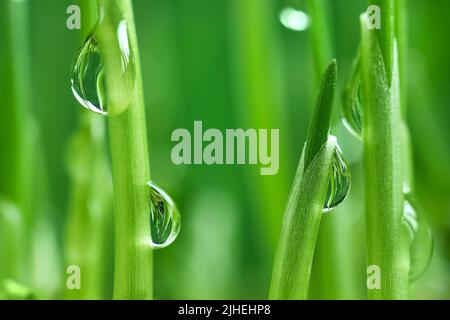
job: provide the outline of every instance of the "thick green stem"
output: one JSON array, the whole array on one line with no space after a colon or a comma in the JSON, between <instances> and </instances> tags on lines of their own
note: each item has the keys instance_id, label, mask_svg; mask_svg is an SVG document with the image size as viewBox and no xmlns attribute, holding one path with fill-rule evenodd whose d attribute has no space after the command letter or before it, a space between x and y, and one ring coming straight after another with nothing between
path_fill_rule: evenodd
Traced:
<instances>
[{"instance_id":1,"label":"thick green stem","mask_svg":"<svg viewBox=\"0 0 450 320\"><path fill-rule=\"evenodd\" d=\"M396 0L368 0L369 5L377 5L381 10L381 29L377 29L371 30L375 33L378 40L385 65L386 70L387 78L390 79L392 75L393 51L393 43L395 36L396 22L395 6Z\"/></svg>"},{"instance_id":2,"label":"thick green stem","mask_svg":"<svg viewBox=\"0 0 450 320\"><path fill-rule=\"evenodd\" d=\"M387 31L392 28L394 13L393 1L376 1L384 14L382 31L368 30L364 14L361 21L362 29L362 68L364 112L363 128L365 182L367 239L368 266L377 265L381 273L381 288L369 287L368 295L370 299L407 299L409 295L409 285L408 281L409 261L408 244L403 240L402 233L403 198L403 160L401 144L401 112L399 92L399 75L397 47L392 33Z\"/></svg>"},{"instance_id":3,"label":"thick green stem","mask_svg":"<svg viewBox=\"0 0 450 320\"><path fill-rule=\"evenodd\" d=\"M150 246L149 204L148 191L145 184L150 180L150 173L142 80L135 27L131 0L99 0L100 22L97 34L104 63L107 90L109 94L107 98L108 110L112 112L109 121L109 129L114 191L115 229L115 274L114 299L152 299L153 292L152 250ZM126 25L131 55L130 60L135 71L134 85L130 87L123 87L124 82L119 80L123 77L122 61L120 57L117 33L119 25L123 26L123 21ZM114 110L123 110L120 114L114 115ZM121 105L126 101L126 105Z\"/></svg>"}]
</instances>

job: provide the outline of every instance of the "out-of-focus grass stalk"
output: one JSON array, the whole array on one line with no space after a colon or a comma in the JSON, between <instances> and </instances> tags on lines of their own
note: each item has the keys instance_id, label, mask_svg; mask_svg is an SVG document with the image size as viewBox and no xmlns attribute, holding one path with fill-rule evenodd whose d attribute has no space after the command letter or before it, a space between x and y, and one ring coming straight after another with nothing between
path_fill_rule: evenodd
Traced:
<instances>
[{"instance_id":1,"label":"out-of-focus grass stalk","mask_svg":"<svg viewBox=\"0 0 450 320\"><path fill-rule=\"evenodd\" d=\"M2 261L0 268L0 278L9 277L21 282L28 282L30 278L24 269L29 264L31 233L31 227L33 216L31 195L32 151L32 146L29 142L32 134L30 107L31 88L30 79L30 62L28 1L17 1L3 0L0 4L2 14L1 21L2 45L0 83L2 87L1 96L0 141L2 153L0 160L0 200L2 204L0 210L0 225L3 230L0 234L0 261Z\"/></svg>"},{"instance_id":2,"label":"out-of-focus grass stalk","mask_svg":"<svg viewBox=\"0 0 450 320\"><path fill-rule=\"evenodd\" d=\"M362 35L362 60L363 98L364 114L363 121L364 162L367 236L367 247L368 265L375 265L379 267L381 272L381 289L373 288L368 290L369 299L407 299L409 295L409 253L408 244L402 240L401 225L403 210L403 159L401 147L401 114L397 48L394 31L395 21L394 0L372 0L368 3L377 5L381 8L382 16L382 30L369 30L366 23L367 15L363 15L361 19Z\"/></svg>"},{"instance_id":3,"label":"out-of-focus grass stalk","mask_svg":"<svg viewBox=\"0 0 450 320\"><path fill-rule=\"evenodd\" d=\"M329 135L330 125L337 71L336 61L333 61L326 70L317 99L305 149L296 174L290 196L284 216L277 250L274 263L269 299L308 299L308 294L311 270L316 242L323 211L323 205L326 195L330 175L331 163L336 144L336 138Z\"/></svg>"},{"instance_id":4,"label":"out-of-focus grass stalk","mask_svg":"<svg viewBox=\"0 0 450 320\"><path fill-rule=\"evenodd\" d=\"M72 290L66 287L65 294L65 299L78 300L87 299L92 300L108 298L105 294L105 283L108 273L109 261L106 256L108 246L114 245L109 237L109 229L112 225L112 207L111 203L112 197L111 180L106 150L106 136L105 119L80 107L80 123L79 127L71 139L67 162L72 183L68 221L66 225L65 246L65 267L76 265L80 267L82 284L79 290ZM82 15L82 41L85 41L97 21L97 10L96 1L88 0L81 0L80 4Z\"/></svg>"},{"instance_id":5,"label":"out-of-focus grass stalk","mask_svg":"<svg viewBox=\"0 0 450 320\"><path fill-rule=\"evenodd\" d=\"M332 46L329 31L327 14L329 11L329 5L328 0L308 0L308 11L311 21L311 26L310 28L314 60L316 81L319 85L322 73L332 56Z\"/></svg>"},{"instance_id":6,"label":"out-of-focus grass stalk","mask_svg":"<svg viewBox=\"0 0 450 320\"><path fill-rule=\"evenodd\" d=\"M321 220L321 231L318 237L311 283L310 298L317 299L336 299L343 296L340 284L343 276L340 272L349 269L347 265L350 261L349 256L342 252L336 237L344 237L345 235L341 233L342 229L339 221L342 217L338 208L330 215ZM319 85L321 75L327 64L331 60L333 50L331 40L327 13L329 12L329 0L308 0L308 11L311 21L310 29L315 69L315 76ZM330 265L335 266L330 269Z\"/></svg>"},{"instance_id":7,"label":"out-of-focus grass stalk","mask_svg":"<svg viewBox=\"0 0 450 320\"><path fill-rule=\"evenodd\" d=\"M406 81L408 73L407 71L408 55L408 34L407 27L408 29L407 12L407 0L395 0L395 13L396 20L395 35L397 40L398 46L398 50L400 77L400 98L402 107L403 115L406 115L407 103L407 81Z\"/></svg>"},{"instance_id":8,"label":"out-of-focus grass stalk","mask_svg":"<svg viewBox=\"0 0 450 320\"><path fill-rule=\"evenodd\" d=\"M233 32L231 33L234 80L236 84L236 91L234 95L237 99L239 126L258 128L280 128L284 118L283 101L281 93L281 81L277 72L279 60L277 54L277 40L272 31L272 24L276 23L271 13L274 9L270 1L252 0L231 0L230 4ZM285 138L280 140L280 159L284 159L284 165L276 175L257 178L253 175L248 177L249 189L253 191L251 198L263 199L254 204L262 217L271 249L275 249L280 228L281 217L278 213L282 210L288 190L285 189L286 175L284 170L289 166L289 158L282 150L289 150L288 143Z\"/></svg>"},{"instance_id":9,"label":"out-of-focus grass stalk","mask_svg":"<svg viewBox=\"0 0 450 320\"><path fill-rule=\"evenodd\" d=\"M150 173L142 78L140 66L139 53L131 0L99 0L99 6L101 19L97 33L105 69L106 88L108 92L115 94L107 96L108 110L126 109L121 114L108 117L114 191L115 231L115 274L114 299L151 299L153 295L153 257L150 245L149 202L147 183L150 179ZM121 62L116 59L122 55L118 52L117 37L118 26L122 21L126 21L132 59L136 73L135 83L132 89L123 87L121 81L116 80L123 78ZM124 106L119 105L124 96L130 98L128 105Z\"/></svg>"},{"instance_id":10,"label":"out-of-focus grass stalk","mask_svg":"<svg viewBox=\"0 0 450 320\"><path fill-rule=\"evenodd\" d=\"M70 197L69 215L66 227L65 242L65 268L71 265L76 265L80 267L81 275L81 290L71 290L66 287L65 294L65 299L101 299L106 298L105 291L105 280L108 274L109 262L106 256L108 246L112 246L113 242L109 238L109 228L112 227L111 179L105 151L105 132L103 119L95 119L95 115L82 115L81 125L76 134L72 137L68 157L68 165L72 181L72 189Z\"/></svg>"}]
</instances>

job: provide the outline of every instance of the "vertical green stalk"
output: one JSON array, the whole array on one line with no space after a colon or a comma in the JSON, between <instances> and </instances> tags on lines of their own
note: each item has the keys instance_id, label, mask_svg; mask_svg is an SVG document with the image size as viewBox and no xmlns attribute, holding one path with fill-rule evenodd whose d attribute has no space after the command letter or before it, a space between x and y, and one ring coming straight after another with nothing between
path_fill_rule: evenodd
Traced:
<instances>
[{"instance_id":1,"label":"vertical green stalk","mask_svg":"<svg viewBox=\"0 0 450 320\"><path fill-rule=\"evenodd\" d=\"M407 103L407 74L408 46L407 23L407 5L406 0L396 0L395 4L396 20L395 36L396 36L398 46L399 82L399 87L400 91L399 95L400 99L402 115L402 139L404 166L403 170L404 174L404 185L412 189L414 186L414 178L412 152L412 146L408 124L406 123Z\"/></svg>"},{"instance_id":2,"label":"vertical green stalk","mask_svg":"<svg viewBox=\"0 0 450 320\"><path fill-rule=\"evenodd\" d=\"M394 0L368 1L381 7L382 17L382 30L368 30L363 16L361 21L362 29L362 68L364 112L363 123L364 161L365 183L368 265L377 265L381 272L381 289L373 288L368 290L369 299L407 299L409 295L409 282L408 278L409 264L408 244L403 240L402 233L403 197L403 161L401 145L401 116L398 57L394 34L395 13L394 8Z\"/></svg>"},{"instance_id":3,"label":"vertical green stalk","mask_svg":"<svg viewBox=\"0 0 450 320\"><path fill-rule=\"evenodd\" d=\"M376 35L381 51L386 71L387 78L391 79L392 75L393 53L393 47L395 36L395 31L397 27L396 20L396 3L399 0L368 0L368 5L377 5L381 10L381 29L376 29L372 30Z\"/></svg>"},{"instance_id":4,"label":"vertical green stalk","mask_svg":"<svg viewBox=\"0 0 450 320\"><path fill-rule=\"evenodd\" d=\"M332 56L332 48L328 25L327 21L328 21L327 15L328 11L328 0L308 0L308 12L312 21L311 28L311 36L314 59L315 67L315 72L318 84L320 81L320 77L324 69Z\"/></svg>"},{"instance_id":5,"label":"vertical green stalk","mask_svg":"<svg viewBox=\"0 0 450 320\"><path fill-rule=\"evenodd\" d=\"M233 49L233 65L234 81L237 85L235 94L237 98L235 103L238 107L238 126L258 128L279 128L284 121L285 115L284 104L281 92L281 80L277 71L279 61L277 39L273 33L273 28L271 24L276 22L273 18L273 5L271 1L265 0L231 0L230 5L233 32L231 37ZM252 177L248 179L252 192L257 191L263 202L254 204L258 211L263 212L262 216L267 231L266 234L271 250L275 250L281 221L279 213L283 208L284 194L288 192L285 188L286 175L284 169L290 166L286 163L275 175L263 177L258 183L254 184L256 178ZM282 150L288 150L289 141L280 139L280 159L290 159ZM272 191L275 189L279 190L276 194Z\"/></svg>"},{"instance_id":6,"label":"vertical green stalk","mask_svg":"<svg viewBox=\"0 0 450 320\"><path fill-rule=\"evenodd\" d=\"M106 157L105 141L106 135L103 129L104 123L101 118L96 118L94 114L88 114L88 110L82 110L87 113L82 115L80 127L70 141L70 147L68 157L68 166L72 181L72 188L70 197L69 215L66 228L65 241L65 268L71 265L79 265L81 272L81 288L77 290L65 289L65 299L78 300L84 299L95 300L105 298L105 282L107 278L109 266L107 256L107 246L112 244L108 231L112 221L111 190L111 179Z\"/></svg>"},{"instance_id":7,"label":"vertical green stalk","mask_svg":"<svg viewBox=\"0 0 450 320\"><path fill-rule=\"evenodd\" d=\"M334 299L339 297L342 290L340 283L342 276L341 270L349 269L346 265L349 259L343 259L337 239L343 237L340 221L342 218L342 213L336 212L322 219L320 228L321 232L318 237L311 282L310 298L315 299ZM329 19L328 15L330 7L330 0L308 0L308 12L311 19L310 35L313 52L313 58L315 66L315 78L317 79L315 89L320 83L320 78L323 72L333 55L333 47L329 30ZM335 267L329 268L330 264Z\"/></svg>"},{"instance_id":8,"label":"vertical green stalk","mask_svg":"<svg viewBox=\"0 0 450 320\"><path fill-rule=\"evenodd\" d=\"M131 0L99 0L100 22L97 33L105 69L106 87L109 94L107 98L108 110L113 114L115 110L125 110L118 115L111 115L108 122L109 128L112 169L113 175L115 222L115 274L114 299L149 299L153 298L152 251L150 245L149 204L148 191L145 184L150 180L150 174L142 79L139 56L138 46ZM132 63L135 69L135 80L133 88L125 88L120 80L123 76L117 38L117 29L122 20L127 23ZM126 106L120 105L125 101L124 96L129 98Z\"/></svg>"},{"instance_id":9,"label":"vertical green stalk","mask_svg":"<svg viewBox=\"0 0 450 320\"><path fill-rule=\"evenodd\" d=\"M31 84L29 80L30 64L28 1L15 1L3 0L0 4L2 15L1 20L2 46L0 62L0 72L2 92L1 105L0 145L3 155L0 159L0 199L1 203L0 214L0 223L6 232L0 232L1 255L6 255L0 259L3 263L0 267L0 277L10 277L18 281L29 281L24 269L29 261L32 217L31 185L29 181L32 170L30 154L31 150L30 137L32 133L30 110ZM9 232L12 238L5 238Z\"/></svg>"},{"instance_id":10,"label":"vertical green stalk","mask_svg":"<svg viewBox=\"0 0 450 320\"><path fill-rule=\"evenodd\" d=\"M407 30L408 26L407 17L407 0L398 0L395 2L396 6L395 8L396 12L396 21L395 35L398 43L400 79L400 94L402 110L404 115L406 114L407 98L407 81L405 81L407 78L408 42L408 34Z\"/></svg>"},{"instance_id":11,"label":"vertical green stalk","mask_svg":"<svg viewBox=\"0 0 450 320\"><path fill-rule=\"evenodd\" d=\"M272 279L269 297L271 299L307 299L313 258L328 185L332 159L336 144L336 139L329 135L330 123L337 72L336 62L334 60L326 71L320 89L307 139L304 155L300 162L294 181L283 220L280 237L273 267Z\"/></svg>"},{"instance_id":12,"label":"vertical green stalk","mask_svg":"<svg viewBox=\"0 0 450 320\"><path fill-rule=\"evenodd\" d=\"M70 199L69 215L66 228L65 253L66 268L71 265L79 266L82 274L81 281L81 288L77 290L66 288L64 298L74 300L88 299L93 300L105 298L105 280L107 279L109 262L107 258L107 246L112 244L108 231L111 223L111 195L109 166L107 160L105 138L106 140L105 120L97 115L89 112L83 108L80 108L80 123L79 127L71 139L67 162L72 181L72 189ZM89 0L81 0L80 5L83 14L82 25L82 42L88 36L97 20L97 14L96 2Z\"/></svg>"}]
</instances>

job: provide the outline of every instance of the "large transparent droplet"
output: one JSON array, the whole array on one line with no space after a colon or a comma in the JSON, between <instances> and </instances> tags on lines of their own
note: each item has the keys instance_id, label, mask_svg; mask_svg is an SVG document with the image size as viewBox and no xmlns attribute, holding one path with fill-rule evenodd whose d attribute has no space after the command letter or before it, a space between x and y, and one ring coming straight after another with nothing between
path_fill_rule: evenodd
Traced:
<instances>
[{"instance_id":1,"label":"large transparent droplet","mask_svg":"<svg viewBox=\"0 0 450 320\"><path fill-rule=\"evenodd\" d=\"M79 50L75 58L72 69L71 85L73 94L80 104L91 111L104 115L117 115L123 112L127 107L132 96L136 75L134 62L128 35L127 22L124 20L118 24L116 33L106 45L108 46L108 55L117 57L111 60L118 63L111 63L110 69L114 79L114 90L107 92L107 87L104 74L105 72L100 46L96 33L96 29L92 32ZM113 101L113 109L106 104Z\"/></svg>"},{"instance_id":2,"label":"large transparent droplet","mask_svg":"<svg viewBox=\"0 0 450 320\"><path fill-rule=\"evenodd\" d=\"M349 193L351 184L351 174L348 162L346 160L339 146L337 144L333 156L330 177L326 199L324 205L323 212L325 213L330 211L337 207L341 203L345 200Z\"/></svg>"},{"instance_id":3,"label":"large transparent droplet","mask_svg":"<svg viewBox=\"0 0 450 320\"><path fill-rule=\"evenodd\" d=\"M431 260L434 244L431 230L427 222L425 217L421 211L419 206L415 200L409 195L405 195L403 218L403 224L406 228L410 243L410 281L415 281L425 272Z\"/></svg>"},{"instance_id":4,"label":"large transparent droplet","mask_svg":"<svg viewBox=\"0 0 450 320\"><path fill-rule=\"evenodd\" d=\"M152 182L148 182L150 202L150 226L152 247L156 249L165 248L175 241L179 233L181 226L181 216L175 204L169 195L157 185Z\"/></svg>"},{"instance_id":5,"label":"large transparent droplet","mask_svg":"<svg viewBox=\"0 0 450 320\"><path fill-rule=\"evenodd\" d=\"M105 99L104 70L98 42L92 33L82 46L78 52L73 65L71 81L72 89L73 94L80 104L84 107L92 111L103 115L107 114Z\"/></svg>"},{"instance_id":6,"label":"large transparent droplet","mask_svg":"<svg viewBox=\"0 0 450 320\"><path fill-rule=\"evenodd\" d=\"M280 13L279 18L283 26L291 30L298 31L303 31L309 28L310 23L310 19L308 15L303 11L297 10L291 7L288 7L283 9Z\"/></svg>"}]
</instances>

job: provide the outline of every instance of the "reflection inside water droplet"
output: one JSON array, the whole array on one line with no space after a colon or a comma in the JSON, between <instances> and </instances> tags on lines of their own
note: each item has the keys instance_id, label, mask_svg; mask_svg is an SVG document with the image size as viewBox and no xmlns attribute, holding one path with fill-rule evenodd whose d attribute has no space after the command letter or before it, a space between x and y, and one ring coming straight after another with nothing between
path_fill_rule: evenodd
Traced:
<instances>
[{"instance_id":1,"label":"reflection inside water droplet","mask_svg":"<svg viewBox=\"0 0 450 320\"><path fill-rule=\"evenodd\" d=\"M150 226L152 245L154 249L165 248L174 242L178 235L181 227L181 217L175 204L169 195L157 185L150 181L148 184L150 195L149 193L150 201Z\"/></svg>"},{"instance_id":2,"label":"reflection inside water droplet","mask_svg":"<svg viewBox=\"0 0 450 320\"><path fill-rule=\"evenodd\" d=\"M417 279L426 271L431 259L434 245L431 231L423 213L415 200L411 196L407 194L404 201L403 224L406 228L407 233L410 244L410 280L413 281Z\"/></svg>"},{"instance_id":3,"label":"reflection inside water droplet","mask_svg":"<svg viewBox=\"0 0 450 320\"><path fill-rule=\"evenodd\" d=\"M110 93L106 90L106 85L104 73L104 67L99 42L96 36L96 29L90 34L76 55L72 70L71 84L73 94L80 104L91 111L104 115L118 115L126 109L132 96L136 75L135 68L128 35L127 22L124 20L119 22L116 35L112 37L112 41L107 44L109 55L117 55L118 66L111 65L111 69L114 70L114 91ZM113 102L113 108L109 108L106 103L108 97L108 102Z\"/></svg>"},{"instance_id":4,"label":"reflection inside water droplet","mask_svg":"<svg viewBox=\"0 0 450 320\"><path fill-rule=\"evenodd\" d=\"M337 207L341 203L345 200L349 193L351 184L351 175L349 165L344 156L339 146L337 144L333 156L330 177L326 199L324 205L323 212L325 213L330 211Z\"/></svg>"},{"instance_id":5,"label":"reflection inside water droplet","mask_svg":"<svg viewBox=\"0 0 450 320\"><path fill-rule=\"evenodd\" d=\"M80 104L86 108L92 111L103 115L107 114L105 102L104 70L98 43L93 34L91 34L82 46L78 52L73 66L71 82L73 94Z\"/></svg>"},{"instance_id":6,"label":"reflection inside water droplet","mask_svg":"<svg viewBox=\"0 0 450 320\"><path fill-rule=\"evenodd\" d=\"M362 110L361 87L360 62L359 53L353 64L350 79L346 85L344 90L342 107L343 123L347 130L356 137L361 140L362 132Z\"/></svg>"},{"instance_id":7,"label":"reflection inside water droplet","mask_svg":"<svg viewBox=\"0 0 450 320\"><path fill-rule=\"evenodd\" d=\"M360 92L361 88L361 82L359 76L351 87L347 87L344 92L343 111L343 117L342 121L347 130L359 139L361 139L362 129L362 112Z\"/></svg>"},{"instance_id":8,"label":"reflection inside water droplet","mask_svg":"<svg viewBox=\"0 0 450 320\"><path fill-rule=\"evenodd\" d=\"M279 18L281 23L287 28L296 31L303 31L307 29L310 25L310 21L309 17L305 12L289 7L283 9L280 13Z\"/></svg>"}]
</instances>

